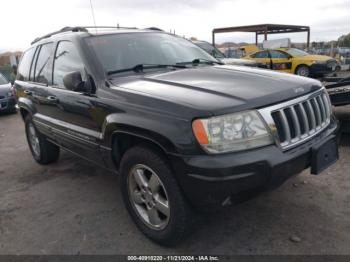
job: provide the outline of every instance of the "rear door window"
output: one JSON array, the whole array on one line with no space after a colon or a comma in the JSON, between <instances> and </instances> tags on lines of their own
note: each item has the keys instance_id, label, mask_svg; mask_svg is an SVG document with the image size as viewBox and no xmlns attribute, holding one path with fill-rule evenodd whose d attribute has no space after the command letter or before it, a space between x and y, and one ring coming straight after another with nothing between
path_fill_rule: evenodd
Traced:
<instances>
[{"instance_id":1,"label":"rear door window","mask_svg":"<svg viewBox=\"0 0 350 262\"><path fill-rule=\"evenodd\" d=\"M270 52L271 58L276 59L288 59L288 55L286 53L279 51L273 50L268 51Z\"/></svg>"},{"instance_id":2,"label":"rear door window","mask_svg":"<svg viewBox=\"0 0 350 262\"><path fill-rule=\"evenodd\" d=\"M29 77L29 81L34 81L34 76L35 64L37 60L38 55L40 48L40 47L39 45L36 49L36 51L35 51L32 63L30 72Z\"/></svg>"},{"instance_id":3,"label":"rear door window","mask_svg":"<svg viewBox=\"0 0 350 262\"><path fill-rule=\"evenodd\" d=\"M50 58L52 51L53 44L51 43L47 43L49 44L43 44L40 49L36 63L34 77L35 82L46 84L46 85L52 82L52 73L50 63Z\"/></svg>"},{"instance_id":4,"label":"rear door window","mask_svg":"<svg viewBox=\"0 0 350 262\"><path fill-rule=\"evenodd\" d=\"M253 58L268 58L268 55L267 51L260 51L262 52L258 52L252 55Z\"/></svg>"},{"instance_id":5,"label":"rear door window","mask_svg":"<svg viewBox=\"0 0 350 262\"><path fill-rule=\"evenodd\" d=\"M18 67L17 79L21 81L28 81L29 79L29 75L32 63L32 60L35 52L35 48L31 48L27 50L23 55L20 62L19 69Z\"/></svg>"}]
</instances>

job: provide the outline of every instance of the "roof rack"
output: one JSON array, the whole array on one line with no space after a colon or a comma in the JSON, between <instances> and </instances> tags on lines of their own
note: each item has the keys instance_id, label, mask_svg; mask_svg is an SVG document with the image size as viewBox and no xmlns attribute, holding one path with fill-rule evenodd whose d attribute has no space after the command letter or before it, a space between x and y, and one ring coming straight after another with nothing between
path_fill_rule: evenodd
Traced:
<instances>
[{"instance_id":1,"label":"roof rack","mask_svg":"<svg viewBox=\"0 0 350 262\"><path fill-rule=\"evenodd\" d=\"M81 31L84 32L88 32L86 28L82 27L65 27L60 30L56 31L55 31L51 33L45 35L41 37L36 38L35 40L30 43L33 44L43 39L48 38L54 35L65 32L77 32Z\"/></svg>"},{"instance_id":2,"label":"roof rack","mask_svg":"<svg viewBox=\"0 0 350 262\"><path fill-rule=\"evenodd\" d=\"M43 39L48 38L54 35L66 32L89 32L88 29L100 29L104 28L111 29L138 29L135 27L129 27L111 26L78 26L74 27L65 27L60 30L56 31L53 32L37 38L32 41L31 44L33 44Z\"/></svg>"}]
</instances>

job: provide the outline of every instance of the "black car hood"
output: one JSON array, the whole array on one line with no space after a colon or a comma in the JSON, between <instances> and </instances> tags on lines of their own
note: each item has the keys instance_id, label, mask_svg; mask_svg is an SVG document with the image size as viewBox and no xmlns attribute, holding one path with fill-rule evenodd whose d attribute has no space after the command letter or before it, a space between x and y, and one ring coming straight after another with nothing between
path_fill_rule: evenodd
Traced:
<instances>
[{"instance_id":1,"label":"black car hood","mask_svg":"<svg viewBox=\"0 0 350 262\"><path fill-rule=\"evenodd\" d=\"M194 108L203 111L208 111L214 114L233 112L243 110L263 107L297 97L321 88L321 83L318 81L285 73L278 73L268 70L258 69L236 66L206 66L194 68L178 70L162 73L145 75L137 77L118 77L111 79L112 83L119 87L123 87L134 92L145 94L145 95Z\"/></svg>"}]
</instances>

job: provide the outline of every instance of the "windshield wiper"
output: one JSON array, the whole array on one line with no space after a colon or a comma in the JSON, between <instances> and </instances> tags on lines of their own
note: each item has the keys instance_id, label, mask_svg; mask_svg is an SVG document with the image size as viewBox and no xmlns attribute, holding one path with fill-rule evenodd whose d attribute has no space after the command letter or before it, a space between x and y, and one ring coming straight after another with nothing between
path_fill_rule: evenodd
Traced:
<instances>
[{"instance_id":1,"label":"windshield wiper","mask_svg":"<svg viewBox=\"0 0 350 262\"><path fill-rule=\"evenodd\" d=\"M217 61L201 58L197 58L193 60L188 62L179 62L175 64L179 65L190 64L194 65L201 64L207 64L212 65L214 64L223 65L224 63Z\"/></svg>"},{"instance_id":2,"label":"windshield wiper","mask_svg":"<svg viewBox=\"0 0 350 262\"><path fill-rule=\"evenodd\" d=\"M138 64L133 67L129 68L116 70L110 71L107 72L108 75L125 72L132 71L137 72L135 73L143 72L144 69L148 69L165 68L171 67L176 68L188 68L184 65L174 64L175 65L167 64Z\"/></svg>"}]
</instances>

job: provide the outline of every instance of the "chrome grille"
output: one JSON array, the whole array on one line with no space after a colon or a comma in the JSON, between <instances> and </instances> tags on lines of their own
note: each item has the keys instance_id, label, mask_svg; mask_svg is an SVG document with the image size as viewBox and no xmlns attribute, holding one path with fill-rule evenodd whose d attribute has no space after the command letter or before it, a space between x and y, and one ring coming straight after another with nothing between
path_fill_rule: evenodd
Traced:
<instances>
[{"instance_id":1,"label":"chrome grille","mask_svg":"<svg viewBox=\"0 0 350 262\"><path fill-rule=\"evenodd\" d=\"M284 149L290 148L307 140L322 131L330 123L331 109L328 96L323 89L314 93L271 107L259 110L265 120L274 134L281 147Z\"/></svg>"}]
</instances>

